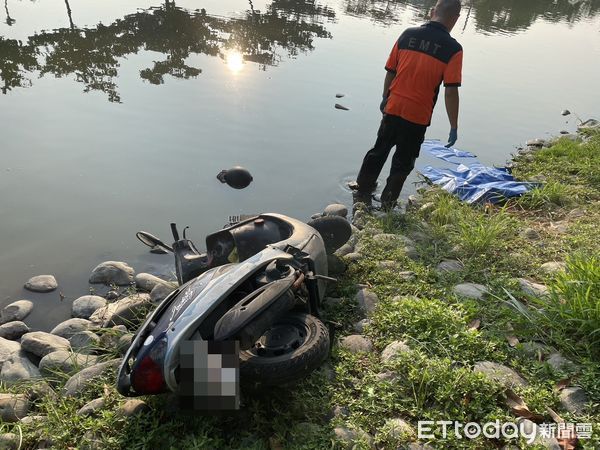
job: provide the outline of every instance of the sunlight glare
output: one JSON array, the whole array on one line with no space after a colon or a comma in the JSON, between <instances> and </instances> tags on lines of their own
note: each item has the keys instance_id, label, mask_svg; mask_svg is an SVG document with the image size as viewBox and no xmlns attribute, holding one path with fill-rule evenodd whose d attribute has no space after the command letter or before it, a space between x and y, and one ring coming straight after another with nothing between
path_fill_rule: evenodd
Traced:
<instances>
[{"instance_id":1,"label":"sunlight glare","mask_svg":"<svg viewBox=\"0 0 600 450\"><path fill-rule=\"evenodd\" d=\"M226 63L231 72L235 74L241 71L244 63L243 56L238 50L232 50L227 53L226 58Z\"/></svg>"}]
</instances>

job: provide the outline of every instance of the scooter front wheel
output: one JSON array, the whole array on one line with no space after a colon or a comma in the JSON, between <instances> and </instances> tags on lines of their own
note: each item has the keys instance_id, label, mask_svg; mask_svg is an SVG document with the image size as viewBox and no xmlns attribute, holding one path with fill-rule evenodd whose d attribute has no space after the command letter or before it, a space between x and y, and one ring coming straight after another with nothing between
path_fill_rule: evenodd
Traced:
<instances>
[{"instance_id":1,"label":"scooter front wheel","mask_svg":"<svg viewBox=\"0 0 600 450\"><path fill-rule=\"evenodd\" d=\"M299 380L321 365L328 355L330 342L328 329L317 317L304 313L290 313L280 319L259 338L251 349L240 351L240 380L242 384L249 383L267 386L284 384Z\"/></svg>"}]
</instances>

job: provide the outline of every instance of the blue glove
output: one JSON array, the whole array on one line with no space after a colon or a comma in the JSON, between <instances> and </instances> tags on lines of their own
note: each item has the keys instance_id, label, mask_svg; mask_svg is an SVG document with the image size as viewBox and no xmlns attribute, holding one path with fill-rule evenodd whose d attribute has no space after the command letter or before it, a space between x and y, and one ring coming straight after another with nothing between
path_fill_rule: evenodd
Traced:
<instances>
[{"instance_id":1,"label":"blue glove","mask_svg":"<svg viewBox=\"0 0 600 450\"><path fill-rule=\"evenodd\" d=\"M380 105L380 110L382 114L384 114L384 110L386 106L388 99L388 97L387 96L383 96Z\"/></svg>"},{"instance_id":2,"label":"blue glove","mask_svg":"<svg viewBox=\"0 0 600 450\"><path fill-rule=\"evenodd\" d=\"M452 128L450 131L448 140L448 144L444 147L448 148L452 147L456 142L458 137L456 128Z\"/></svg>"}]
</instances>

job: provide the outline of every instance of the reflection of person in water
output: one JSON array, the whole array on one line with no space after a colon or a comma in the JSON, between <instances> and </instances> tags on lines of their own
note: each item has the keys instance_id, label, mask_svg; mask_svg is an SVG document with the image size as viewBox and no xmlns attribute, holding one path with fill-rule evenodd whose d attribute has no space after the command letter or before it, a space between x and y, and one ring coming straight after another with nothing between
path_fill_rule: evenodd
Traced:
<instances>
[{"instance_id":1,"label":"reflection of person in water","mask_svg":"<svg viewBox=\"0 0 600 450\"><path fill-rule=\"evenodd\" d=\"M379 175L392 147L396 146L388 179L381 196L382 207L387 210L394 207L407 177L412 171L432 115L442 80L445 87L445 102L451 128L448 145L453 146L457 139L459 100L458 88L461 84L462 60L463 54L461 45L449 35L459 17L461 6L460 0L439 0L431 12L431 21L422 26L407 29L396 42L385 66L386 72L381 109L383 116L375 145L365 156L357 179L358 188L357 200L369 203Z\"/></svg>"}]
</instances>

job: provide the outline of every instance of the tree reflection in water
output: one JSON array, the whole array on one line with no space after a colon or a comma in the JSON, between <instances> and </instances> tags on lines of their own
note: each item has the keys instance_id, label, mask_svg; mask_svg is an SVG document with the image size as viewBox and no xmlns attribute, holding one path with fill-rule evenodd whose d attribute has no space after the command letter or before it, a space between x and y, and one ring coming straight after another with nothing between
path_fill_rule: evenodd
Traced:
<instances>
[{"instance_id":1,"label":"tree reflection in water","mask_svg":"<svg viewBox=\"0 0 600 450\"><path fill-rule=\"evenodd\" d=\"M231 49L236 49L243 54L244 60L256 62L263 68L279 64L284 56L291 57L312 50L314 38L331 38L330 34L322 24L323 20L335 20L334 11L311 0L303 2L281 0L272 2L263 13L252 8L239 18L226 18L211 16L204 10L190 11L177 7L173 1L166 1L164 5L128 15L108 25L99 24L92 28L78 28L72 23L69 2L65 0L71 27L36 33L25 42L0 38L0 76L3 83L2 91L5 95L11 88L31 86L31 80L25 75L29 72L39 71L40 76L49 75L60 77L74 75L76 80L85 85L84 91L100 91L105 93L111 102L121 102L116 83L120 58L143 51L150 51L163 54L166 58L154 62L152 67L140 71L141 78L153 84L163 84L165 75L186 79L199 76L201 69L187 65L186 60L192 55L224 56Z\"/></svg>"},{"instance_id":2,"label":"tree reflection in water","mask_svg":"<svg viewBox=\"0 0 600 450\"><path fill-rule=\"evenodd\" d=\"M463 20L473 20L477 30L487 33L495 33L514 34L528 29L535 21L542 19L552 22L561 22L574 23L584 18L597 15L600 11L600 0L538 0L468 0L463 2ZM375 22L385 25L390 25L399 21L407 6L416 9L420 17L426 18L430 10L435 4L437 0L345 0L345 13L351 15L371 19Z\"/></svg>"}]
</instances>

